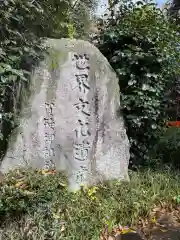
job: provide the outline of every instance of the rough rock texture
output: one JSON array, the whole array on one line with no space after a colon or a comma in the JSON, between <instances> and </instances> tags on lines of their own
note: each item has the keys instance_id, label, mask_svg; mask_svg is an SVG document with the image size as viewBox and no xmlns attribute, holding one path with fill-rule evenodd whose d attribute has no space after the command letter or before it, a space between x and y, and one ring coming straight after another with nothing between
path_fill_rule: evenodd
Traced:
<instances>
[{"instance_id":1,"label":"rough rock texture","mask_svg":"<svg viewBox=\"0 0 180 240\"><path fill-rule=\"evenodd\" d=\"M114 72L105 57L100 53L98 49L89 43L81 40L75 40L63 39L59 40L49 39L47 43L50 47L49 52L45 60L35 71L32 75L32 93L27 104L23 109L20 119L20 125L12 135L8 150L2 162L0 169L3 173L7 172L11 169L19 167L48 168L55 168L59 170L64 170L68 173L69 179L70 190L75 190L79 188L81 184L86 185L95 183L99 181L111 179L128 180L129 148L129 143L124 126L123 118L118 111L120 107L118 80Z\"/></svg>"}]
</instances>

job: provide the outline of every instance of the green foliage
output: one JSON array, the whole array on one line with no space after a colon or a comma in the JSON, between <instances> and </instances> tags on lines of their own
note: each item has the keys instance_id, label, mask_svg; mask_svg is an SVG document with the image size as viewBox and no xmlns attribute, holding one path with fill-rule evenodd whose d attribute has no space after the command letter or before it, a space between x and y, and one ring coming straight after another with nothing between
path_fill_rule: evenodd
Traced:
<instances>
[{"instance_id":1,"label":"green foliage","mask_svg":"<svg viewBox=\"0 0 180 240\"><path fill-rule=\"evenodd\" d=\"M29 70L38 60L43 49L42 42L40 38L43 26L41 25L44 11L37 1L10 0L0 1L0 18L1 22L0 35L0 106L0 117L1 121L0 128L1 133L0 148L0 156L6 145L8 136L14 126L14 114L18 113L17 109L19 109L21 104L21 92L23 87L27 87L28 83Z\"/></svg>"},{"instance_id":2,"label":"green foliage","mask_svg":"<svg viewBox=\"0 0 180 240\"><path fill-rule=\"evenodd\" d=\"M177 167L179 167L180 165L180 158L179 160L180 154L180 129L176 127L170 127L168 128L167 128L160 138L160 139L154 149L154 155L160 159L161 159L162 162L167 164L171 164Z\"/></svg>"},{"instance_id":3,"label":"green foliage","mask_svg":"<svg viewBox=\"0 0 180 240\"><path fill-rule=\"evenodd\" d=\"M20 171L14 172L9 174L5 182L7 183L1 182L0 188L1 186L0 203L0 213L1 217L5 216L20 215L25 212L27 212L29 208L33 209L37 205L45 204L46 203L54 198L57 189L64 189L67 185L65 182L65 177L61 174L61 181L58 180L58 175L55 175L55 177L49 176L43 177L41 173L37 172L33 172L30 168L29 173L23 171L19 172Z\"/></svg>"},{"instance_id":4,"label":"green foliage","mask_svg":"<svg viewBox=\"0 0 180 240\"><path fill-rule=\"evenodd\" d=\"M76 30L76 32L75 37L82 38L86 38L88 37L90 28L93 21L93 16L98 4L98 1L96 0L83 0L85 1L76 0L71 10L71 18L73 23Z\"/></svg>"},{"instance_id":5,"label":"green foliage","mask_svg":"<svg viewBox=\"0 0 180 240\"><path fill-rule=\"evenodd\" d=\"M66 240L73 239L75 240L84 239L98 240L103 227L107 224L110 230L120 224L124 226L129 225L136 226L139 217L146 218L150 210L161 201L171 204L179 195L180 173L165 170L154 172L147 170L143 172L130 173L131 183L121 183L117 181L107 182L91 188L83 188L79 191L75 193L71 193L67 191L67 181L66 177L59 173L49 175L29 169L25 171L14 171L6 176L3 182L0 183L0 215L1 217L0 226L3 233L3 239L17 239L29 239L38 240L40 235L42 240L49 239L61 239Z\"/></svg>"},{"instance_id":6,"label":"green foliage","mask_svg":"<svg viewBox=\"0 0 180 240\"><path fill-rule=\"evenodd\" d=\"M70 37L70 38L74 37L78 38L86 36L90 27L91 23L91 16L94 12L97 6L97 0L86 0L82 1L76 0L74 1L70 0L55 0L51 1L47 0L42 0L44 1L39 1L39 3L42 7L44 10L44 17L42 20L42 24L44 27L42 32L43 36L46 36L55 38Z\"/></svg>"},{"instance_id":7,"label":"green foliage","mask_svg":"<svg viewBox=\"0 0 180 240\"><path fill-rule=\"evenodd\" d=\"M42 31L41 35L47 37L57 38L66 37L68 36L68 30L69 24L71 24L70 12L72 7L72 1L70 0L43 0L39 0L38 3L44 11L41 19ZM36 20L36 24L39 24L37 18Z\"/></svg>"},{"instance_id":8,"label":"green foliage","mask_svg":"<svg viewBox=\"0 0 180 240\"><path fill-rule=\"evenodd\" d=\"M168 20L161 10L157 8L154 4L140 1L136 3L129 1L124 1L119 3L119 12L115 13L112 17L106 21L100 35L99 48L107 58L119 77L119 81L121 94L121 106L126 122L127 130L131 145L131 159L134 164L147 163L149 159L148 154L149 150L152 149L158 139L159 134L167 118L166 109L165 93L173 84L173 79L175 75L179 73L180 67L180 53L177 47L180 40L177 26Z\"/></svg>"},{"instance_id":9,"label":"green foliage","mask_svg":"<svg viewBox=\"0 0 180 240\"><path fill-rule=\"evenodd\" d=\"M170 19L174 19L176 22L176 24L180 24L180 11L179 13L180 8L180 4L179 0L173 0L167 3L170 3L168 4L167 5L167 9L168 17L169 15Z\"/></svg>"}]
</instances>

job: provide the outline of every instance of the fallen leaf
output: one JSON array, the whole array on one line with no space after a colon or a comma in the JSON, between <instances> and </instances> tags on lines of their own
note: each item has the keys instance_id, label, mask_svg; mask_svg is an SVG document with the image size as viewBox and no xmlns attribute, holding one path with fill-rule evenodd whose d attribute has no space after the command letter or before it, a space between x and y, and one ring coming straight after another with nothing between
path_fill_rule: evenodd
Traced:
<instances>
[{"instance_id":1,"label":"fallen leaf","mask_svg":"<svg viewBox=\"0 0 180 240\"><path fill-rule=\"evenodd\" d=\"M169 231L166 229L160 229L160 231L165 232Z\"/></svg>"},{"instance_id":2,"label":"fallen leaf","mask_svg":"<svg viewBox=\"0 0 180 240\"><path fill-rule=\"evenodd\" d=\"M62 225L60 232L61 230L61 232L65 231L65 225Z\"/></svg>"},{"instance_id":3,"label":"fallen leaf","mask_svg":"<svg viewBox=\"0 0 180 240\"><path fill-rule=\"evenodd\" d=\"M22 181L18 182L15 184L15 187L19 188L19 187L23 185L25 183Z\"/></svg>"},{"instance_id":4,"label":"fallen leaf","mask_svg":"<svg viewBox=\"0 0 180 240\"><path fill-rule=\"evenodd\" d=\"M123 229L122 227L121 234L125 234L135 232L133 233L137 232L132 229L128 227L124 227Z\"/></svg>"},{"instance_id":5,"label":"fallen leaf","mask_svg":"<svg viewBox=\"0 0 180 240\"><path fill-rule=\"evenodd\" d=\"M157 222L154 216L151 220L152 223L156 223Z\"/></svg>"}]
</instances>

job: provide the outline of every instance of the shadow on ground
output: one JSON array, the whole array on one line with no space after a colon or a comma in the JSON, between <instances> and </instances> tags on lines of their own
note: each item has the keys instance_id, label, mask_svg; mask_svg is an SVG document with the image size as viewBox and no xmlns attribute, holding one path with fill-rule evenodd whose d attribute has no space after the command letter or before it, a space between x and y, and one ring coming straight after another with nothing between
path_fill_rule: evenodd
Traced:
<instances>
[{"instance_id":1,"label":"shadow on ground","mask_svg":"<svg viewBox=\"0 0 180 240\"><path fill-rule=\"evenodd\" d=\"M117 236L116 239L117 240L148 240L180 240L180 231L179 227L178 229L173 228L175 229L163 230L165 231L160 230L156 230L152 232L150 236L142 237L137 233L129 233Z\"/></svg>"}]
</instances>

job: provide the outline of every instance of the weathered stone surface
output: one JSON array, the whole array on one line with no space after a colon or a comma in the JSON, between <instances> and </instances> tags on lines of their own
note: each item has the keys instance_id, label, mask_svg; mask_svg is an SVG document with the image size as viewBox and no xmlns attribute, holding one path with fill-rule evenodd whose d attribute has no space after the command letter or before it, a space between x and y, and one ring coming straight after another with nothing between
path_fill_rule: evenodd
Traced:
<instances>
[{"instance_id":1,"label":"weathered stone surface","mask_svg":"<svg viewBox=\"0 0 180 240\"><path fill-rule=\"evenodd\" d=\"M32 76L32 93L27 105L23 108L20 120L20 126L12 135L8 150L1 165L0 170L4 173L12 169L19 167L48 168L55 168L59 170L64 170L68 173L69 179L70 189L75 190L79 188L81 184L93 184L98 181L112 179L128 180L129 146L129 142L126 133L122 116L117 113L120 106L118 80L114 72L105 58L96 47L87 42L80 40L73 40L63 39L59 40L49 39L47 44L50 46L49 53L45 60L35 71Z\"/></svg>"}]
</instances>

